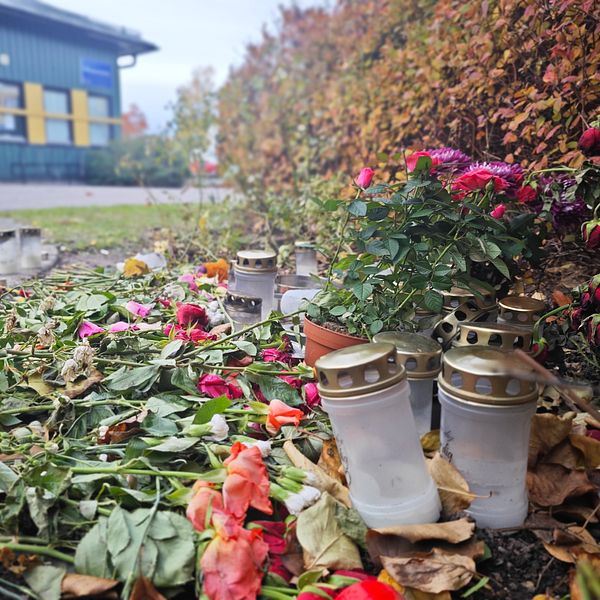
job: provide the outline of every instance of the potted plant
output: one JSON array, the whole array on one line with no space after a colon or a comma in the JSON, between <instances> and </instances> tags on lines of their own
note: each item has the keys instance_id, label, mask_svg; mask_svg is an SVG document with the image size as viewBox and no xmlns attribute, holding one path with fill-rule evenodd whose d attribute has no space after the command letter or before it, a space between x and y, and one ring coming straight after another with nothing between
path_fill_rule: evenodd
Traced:
<instances>
[{"instance_id":1,"label":"potted plant","mask_svg":"<svg viewBox=\"0 0 600 600\"><path fill-rule=\"evenodd\" d=\"M473 165L468 157L456 150L443 149L438 151L416 152L406 159L406 179L392 183L372 183L374 171L364 168L355 181L356 194L352 201L330 200L321 203L322 210L343 211L337 248L330 267L326 286L307 306L305 333L307 338L306 361L310 366L320 356L332 350L366 341L382 330L415 329L415 312L420 309L439 314L443 303L442 292L456 286L478 293L510 279L519 268L513 258L519 255L530 257L539 243L539 235L534 226L535 212L523 210L524 203L517 202L524 174L508 164L506 174L496 173L504 163ZM342 287L333 286L334 277L342 280Z\"/></svg>"}]
</instances>

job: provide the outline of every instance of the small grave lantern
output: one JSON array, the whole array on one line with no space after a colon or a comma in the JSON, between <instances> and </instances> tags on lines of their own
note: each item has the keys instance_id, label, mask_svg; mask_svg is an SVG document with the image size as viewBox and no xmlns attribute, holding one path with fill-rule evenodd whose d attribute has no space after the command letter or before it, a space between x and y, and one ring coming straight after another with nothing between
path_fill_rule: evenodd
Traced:
<instances>
[{"instance_id":1,"label":"small grave lantern","mask_svg":"<svg viewBox=\"0 0 600 600\"><path fill-rule=\"evenodd\" d=\"M438 395L441 405L441 451L464 476L472 492L478 496L467 510L480 527L501 528L521 526L528 513L528 499L526 479L530 422L535 411L538 394L537 384L532 381L532 373L513 353L480 346L454 348L445 353L438 381Z\"/></svg>"},{"instance_id":2,"label":"small grave lantern","mask_svg":"<svg viewBox=\"0 0 600 600\"><path fill-rule=\"evenodd\" d=\"M410 402L418 434L423 435L431 430L431 424L433 393L433 383L440 371L441 365L442 348L436 341L418 334L407 332L384 332L374 336L373 341L377 343L391 343L395 345L399 362L405 367L410 389Z\"/></svg>"},{"instance_id":3,"label":"small grave lantern","mask_svg":"<svg viewBox=\"0 0 600 600\"><path fill-rule=\"evenodd\" d=\"M234 268L236 291L262 300L262 318L266 318L273 309L274 304L275 284L277 269L275 252L270 250L265 251L259 250L245 250L237 253L237 261Z\"/></svg>"},{"instance_id":4,"label":"small grave lantern","mask_svg":"<svg viewBox=\"0 0 600 600\"><path fill-rule=\"evenodd\" d=\"M8 229L6 230L0 230L0 274L4 275L18 272L20 267L19 260L19 249L16 229Z\"/></svg>"},{"instance_id":5,"label":"small grave lantern","mask_svg":"<svg viewBox=\"0 0 600 600\"><path fill-rule=\"evenodd\" d=\"M20 237L20 267L24 270L39 270L42 266L42 236L40 228L21 228L19 233Z\"/></svg>"},{"instance_id":6,"label":"small grave lantern","mask_svg":"<svg viewBox=\"0 0 600 600\"><path fill-rule=\"evenodd\" d=\"M457 337L453 342L453 347L472 346L486 346L508 351L519 349L527 353L531 353L532 340L533 336L532 332L524 329L501 323L480 323L464 322L459 324L459 332Z\"/></svg>"},{"instance_id":7,"label":"small grave lantern","mask_svg":"<svg viewBox=\"0 0 600 600\"><path fill-rule=\"evenodd\" d=\"M507 296L499 302L499 310L498 323L504 323L509 324L515 327L532 331L535 324L546 311L546 306L543 301L532 298L520 296Z\"/></svg>"},{"instance_id":8,"label":"small grave lantern","mask_svg":"<svg viewBox=\"0 0 600 600\"><path fill-rule=\"evenodd\" d=\"M224 303L225 310L235 325L242 328L248 326L253 325L261 320L262 310L262 299L242 294L236 291L229 291L226 296Z\"/></svg>"},{"instance_id":9,"label":"small grave lantern","mask_svg":"<svg viewBox=\"0 0 600 600\"><path fill-rule=\"evenodd\" d=\"M350 347L329 353L316 361L318 385L324 409L328 412L347 478L353 505L370 528L402 524L435 522L439 518L440 502L436 487L426 467L410 406L410 390L406 377L406 371L400 362L394 345L385 343L370 343Z\"/></svg>"},{"instance_id":10,"label":"small grave lantern","mask_svg":"<svg viewBox=\"0 0 600 600\"><path fill-rule=\"evenodd\" d=\"M295 241L296 275L305 275L305 276L318 273L318 266L317 255L315 246L312 242L304 241Z\"/></svg>"}]
</instances>

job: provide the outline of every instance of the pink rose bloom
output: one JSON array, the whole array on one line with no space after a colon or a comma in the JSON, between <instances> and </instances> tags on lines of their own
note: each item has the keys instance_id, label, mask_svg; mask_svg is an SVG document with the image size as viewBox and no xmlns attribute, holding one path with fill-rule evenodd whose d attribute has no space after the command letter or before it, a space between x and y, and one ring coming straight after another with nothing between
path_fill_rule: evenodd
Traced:
<instances>
[{"instance_id":1,"label":"pink rose bloom","mask_svg":"<svg viewBox=\"0 0 600 600\"><path fill-rule=\"evenodd\" d=\"M412 172L415 170L419 158L424 157L430 158L432 162L432 168L440 164L440 159L431 155L429 152L423 151L417 151L412 154L406 158L406 164L408 172Z\"/></svg>"},{"instance_id":2,"label":"pink rose bloom","mask_svg":"<svg viewBox=\"0 0 600 600\"><path fill-rule=\"evenodd\" d=\"M302 389L302 381L298 378L292 376L286 375L281 375L277 377L282 380L294 388L298 390Z\"/></svg>"},{"instance_id":3,"label":"pink rose bloom","mask_svg":"<svg viewBox=\"0 0 600 600\"><path fill-rule=\"evenodd\" d=\"M128 331L130 327L129 323L122 321L120 321L110 326L109 331L111 333L117 333L121 332Z\"/></svg>"},{"instance_id":4,"label":"pink rose bloom","mask_svg":"<svg viewBox=\"0 0 600 600\"><path fill-rule=\"evenodd\" d=\"M320 406L321 400L316 383L310 382L304 386L305 397L305 401L309 408L313 408L316 406Z\"/></svg>"},{"instance_id":5,"label":"pink rose bloom","mask_svg":"<svg viewBox=\"0 0 600 600\"><path fill-rule=\"evenodd\" d=\"M261 351L261 357L264 362L281 362L287 364L289 364L291 360L291 356L286 352L281 351L275 348L268 348Z\"/></svg>"},{"instance_id":6,"label":"pink rose bloom","mask_svg":"<svg viewBox=\"0 0 600 600\"><path fill-rule=\"evenodd\" d=\"M510 186L508 182L494 174L490 170L483 168L474 169L458 177L453 183L452 188L455 190L461 190L467 192L486 189L487 184L493 180L494 190L498 192L505 189Z\"/></svg>"},{"instance_id":7,"label":"pink rose bloom","mask_svg":"<svg viewBox=\"0 0 600 600\"><path fill-rule=\"evenodd\" d=\"M153 308L155 304L149 304L145 305L134 301L129 301L124 307L132 314L139 317L144 318L149 315Z\"/></svg>"},{"instance_id":8,"label":"pink rose bloom","mask_svg":"<svg viewBox=\"0 0 600 600\"><path fill-rule=\"evenodd\" d=\"M80 325L78 329L78 334L80 338L84 338L101 333L105 333L105 329L89 321L83 321Z\"/></svg>"},{"instance_id":9,"label":"pink rose bloom","mask_svg":"<svg viewBox=\"0 0 600 600\"><path fill-rule=\"evenodd\" d=\"M230 399L236 399L242 397L243 393L241 389L233 383L229 383L219 375L213 374L205 374L200 377L196 388L203 394L213 398L221 396L225 396Z\"/></svg>"},{"instance_id":10,"label":"pink rose bloom","mask_svg":"<svg viewBox=\"0 0 600 600\"><path fill-rule=\"evenodd\" d=\"M505 213L506 209L506 207L504 204L500 204L494 208L490 213L490 217L491 216L496 219L501 219Z\"/></svg>"},{"instance_id":11,"label":"pink rose bloom","mask_svg":"<svg viewBox=\"0 0 600 600\"><path fill-rule=\"evenodd\" d=\"M187 283L191 291L196 292L197 292L199 288L198 289L194 275L190 274L186 274L179 277L178 281L180 282Z\"/></svg>"},{"instance_id":12,"label":"pink rose bloom","mask_svg":"<svg viewBox=\"0 0 600 600\"><path fill-rule=\"evenodd\" d=\"M364 189L369 187L373 178L374 174L374 170L367 167L362 169L356 179L356 183L360 188Z\"/></svg>"}]
</instances>

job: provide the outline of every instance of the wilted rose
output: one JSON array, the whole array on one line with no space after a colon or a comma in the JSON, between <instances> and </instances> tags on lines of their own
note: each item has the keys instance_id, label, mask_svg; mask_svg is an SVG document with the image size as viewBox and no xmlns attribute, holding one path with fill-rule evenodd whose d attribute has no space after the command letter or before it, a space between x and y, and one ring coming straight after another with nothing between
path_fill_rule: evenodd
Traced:
<instances>
[{"instance_id":1,"label":"wilted rose","mask_svg":"<svg viewBox=\"0 0 600 600\"><path fill-rule=\"evenodd\" d=\"M578 142L579 149L587 156L595 156L600 155L600 128L593 127L586 130L581 136Z\"/></svg>"},{"instance_id":2,"label":"wilted rose","mask_svg":"<svg viewBox=\"0 0 600 600\"><path fill-rule=\"evenodd\" d=\"M586 248L590 250L597 249L600 245L600 220L595 219L583 223L581 228L582 236Z\"/></svg>"}]
</instances>

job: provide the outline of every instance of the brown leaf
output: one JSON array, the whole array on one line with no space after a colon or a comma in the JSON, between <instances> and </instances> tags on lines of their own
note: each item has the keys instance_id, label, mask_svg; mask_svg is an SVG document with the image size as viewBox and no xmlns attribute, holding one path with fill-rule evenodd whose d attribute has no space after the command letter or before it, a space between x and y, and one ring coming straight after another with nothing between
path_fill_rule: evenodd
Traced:
<instances>
[{"instance_id":1,"label":"brown leaf","mask_svg":"<svg viewBox=\"0 0 600 600\"><path fill-rule=\"evenodd\" d=\"M348 507L352 506L348 489L339 482L329 476L326 472L303 455L296 447L291 440L284 442L283 448L293 465L306 471L312 473L315 477L315 481L311 484L322 491L326 491L343 504Z\"/></svg>"},{"instance_id":2,"label":"brown leaf","mask_svg":"<svg viewBox=\"0 0 600 600\"><path fill-rule=\"evenodd\" d=\"M442 511L444 515L449 516L453 515L469 507L471 503L476 496L469 491L468 485L464 478L455 467L438 453L432 459L427 461L427 465L430 473L438 489L442 506Z\"/></svg>"},{"instance_id":3,"label":"brown leaf","mask_svg":"<svg viewBox=\"0 0 600 600\"><path fill-rule=\"evenodd\" d=\"M596 490L595 486L590 482L585 472L566 469L560 465L550 464L539 464L535 469L527 472L527 481L530 501L541 506L556 506L562 504L567 498L576 497Z\"/></svg>"},{"instance_id":4,"label":"brown leaf","mask_svg":"<svg viewBox=\"0 0 600 600\"><path fill-rule=\"evenodd\" d=\"M98 444L103 444L120 443L141 432L140 425L147 415L147 410L143 409L139 414L124 420L114 425L110 426L104 435L98 439Z\"/></svg>"},{"instance_id":5,"label":"brown leaf","mask_svg":"<svg viewBox=\"0 0 600 600\"><path fill-rule=\"evenodd\" d=\"M340 455L334 438L323 441L323 445L321 455L317 464L327 475L345 485L345 478L343 472L343 468Z\"/></svg>"},{"instance_id":6,"label":"brown leaf","mask_svg":"<svg viewBox=\"0 0 600 600\"><path fill-rule=\"evenodd\" d=\"M434 548L431 552L415 554L411 556L401 557L381 557L382 563L385 568L392 576L396 580L404 586L431 593L438 593L460 589L469 583L476 571L474 560L466 556L448 553Z\"/></svg>"},{"instance_id":7,"label":"brown leaf","mask_svg":"<svg viewBox=\"0 0 600 600\"><path fill-rule=\"evenodd\" d=\"M67 573L63 579L61 589L62 594L65 599L86 597L89 596L98 596L102 595L102 598L119 598L116 591L110 594L106 594L120 583L116 580L103 578L92 576L73 573Z\"/></svg>"},{"instance_id":8,"label":"brown leaf","mask_svg":"<svg viewBox=\"0 0 600 600\"><path fill-rule=\"evenodd\" d=\"M462 542L471 538L475 529L475 524L464 517L463 519L441 523L406 525L401 525L385 528L374 529L375 532L384 535L391 535L400 537L414 543L426 540L440 540L455 544Z\"/></svg>"},{"instance_id":9,"label":"brown leaf","mask_svg":"<svg viewBox=\"0 0 600 600\"><path fill-rule=\"evenodd\" d=\"M433 453L439 451L440 447L440 430L438 429L425 433L421 438L421 445L423 450L426 454Z\"/></svg>"},{"instance_id":10,"label":"brown leaf","mask_svg":"<svg viewBox=\"0 0 600 600\"><path fill-rule=\"evenodd\" d=\"M220 336L221 335L227 334L231 332L232 327L231 323L223 323L212 328L209 332L210 335Z\"/></svg>"},{"instance_id":11,"label":"brown leaf","mask_svg":"<svg viewBox=\"0 0 600 600\"><path fill-rule=\"evenodd\" d=\"M571 434L569 437L570 441L583 455L586 468L595 469L600 466L600 441L588 436Z\"/></svg>"},{"instance_id":12,"label":"brown leaf","mask_svg":"<svg viewBox=\"0 0 600 600\"><path fill-rule=\"evenodd\" d=\"M100 382L104 377L103 373L94 368L88 377L78 382L67 382L64 394L71 399L77 398L89 389L93 385Z\"/></svg>"},{"instance_id":13,"label":"brown leaf","mask_svg":"<svg viewBox=\"0 0 600 600\"><path fill-rule=\"evenodd\" d=\"M557 289L555 289L552 293L551 297L554 304L554 306L558 307L573 303L573 298L570 296Z\"/></svg>"},{"instance_id":14,"label":"brown leaf","mask_svg":"<svg viewBox=\"0 0 600 600\"><path fill-rule=\"evenodd\" d=\"M598 522L598 517L594 511L594 509L579 502L567 502L560 506L553 508L553 514L560 517L573 521L596 523Z\"/></svg>"},{"instance_id":15,"label":"brown leaf","mask_svg":"<svg viewBox=\"0 0 600 600\"><path fill-rule=\"evenodd\" d=\"M600 582L600 556L594 554L590 554L582 551L577 553L577 569L572 569L570 573L570 600L589 600L598 596L592 596L592 592L589 586L589 578L593 578L596 585ZM582 584L586 589L581 589Z\"/></svg>"},{"instance_id":16,"label":"brown leaf","mask_svg":"<svg viewBox=\"0 0 600 600\"><path fill-rule=\"evenodd\" d=\"M576 469L583 465L581 454L571 443L569 439L565 439L551 450L543 459L543 463L557 464L569 469Z\"/></svg>"},{"instance_id":17,"label":"brown leaf","mask_svg":"<svg viewBox=\"0 0 600 600\"><path fill-rule=\"evenodd\" d=\"M595 555L600 555L600 548L596 543L592 535L582 527L578 526L572 526L561 532L555 543L544 543L543 545L549 554L562 562L571 563L575 563L578 555L582 552Z\"/></svg>"},{"instance_id":18,"label":"brown leaf","mask_svg":"<svg viewBox=\"0 0 600 600\"><path fill-rule=\"evenodd\" d=\"M150 580L144 576L140 576L136 581L130 596L128 600L167 600L164 596L158 592Z\"/></svg>"},{"instance_id":19,"label":"brown leaf","mask_svg":"<svg viewBox=\"0 0 600 600\"><path fill-rule=\"evenodd\" d=\"M540 457L546 454L553 448L568 437L572 427L572 418L568 419L563 419L555 415L549 414L535 414L532 420L530 435L528 462L530 468L534 467Z\"/></svg>"}]
</instances>

